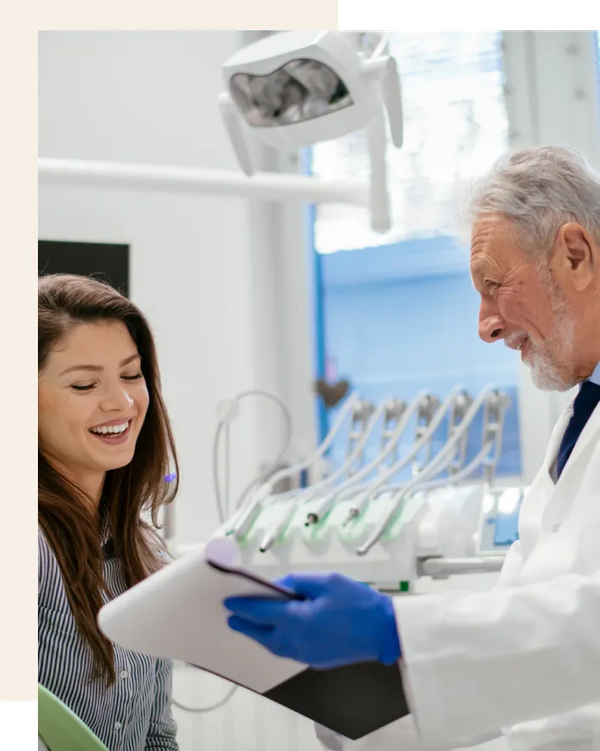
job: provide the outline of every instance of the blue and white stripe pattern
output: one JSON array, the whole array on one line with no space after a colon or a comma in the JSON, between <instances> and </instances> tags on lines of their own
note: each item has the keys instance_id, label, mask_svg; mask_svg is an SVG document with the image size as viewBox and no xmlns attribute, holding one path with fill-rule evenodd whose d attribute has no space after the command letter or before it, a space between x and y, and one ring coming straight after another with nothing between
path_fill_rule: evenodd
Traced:
<instances>
[{"instance_id":1,"label":"blue and white stripe pattern","mask_svg":"<svg viewBox=\"0 0 600 751\"><path fill-rule=\"evenodd\" d=\"M91 649L79 633L67 599L58 563L43 533L38 529L38 681L65 703L99 738L112 751L178 751L176 736L176 724L171 714L172 662L133 652L114 645L116 682L107 690L103 679L90 681L93 665ZM110 540L104 546L104 578L113 597L127 590L120 561L112 555Z\"/></svg>"}]
</instances>

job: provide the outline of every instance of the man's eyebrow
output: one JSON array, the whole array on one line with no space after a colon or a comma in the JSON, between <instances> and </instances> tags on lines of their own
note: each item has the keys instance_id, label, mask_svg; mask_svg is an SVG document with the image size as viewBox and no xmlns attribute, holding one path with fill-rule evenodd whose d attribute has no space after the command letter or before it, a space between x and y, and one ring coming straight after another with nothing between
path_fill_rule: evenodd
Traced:
<instances>
[{"instance_id":1,"label":"man's eyebrow","mask_svg":"<svg viewBox=\"0 0 600 751\"><path fill-rule=\"evenodd\" d=\"M60 374L61 376L71 372L80 370L84 371L99 372L103 370L103 366L81 364L69 367ZM119 367L123 367L137 359L141 359L139 353L135 353L137 354L132 355L119 363Z\"/></svg>"}]
</instances>

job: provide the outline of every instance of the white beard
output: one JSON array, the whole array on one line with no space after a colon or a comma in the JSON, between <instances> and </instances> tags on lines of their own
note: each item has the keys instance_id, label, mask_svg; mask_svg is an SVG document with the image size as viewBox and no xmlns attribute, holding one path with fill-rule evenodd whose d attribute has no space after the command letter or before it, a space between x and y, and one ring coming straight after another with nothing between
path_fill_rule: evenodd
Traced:
<instances>
[{"instance_id":1,"label":"white beard","mask_svg":"<svg viewBox=\"0 0 600 751\"><path fill-rule=\"evenodd\" d=\"M531 370L532 379L537 388L546 391L556 391L563 392L569 390L575 384L567 381L561 376L556 366L550 360L544 352L538 352L532 351L527 363Z\"/></svg>"},{"instance_id":2,"label":"white beard","mask_svg":"<svg viewBox=\"0 0 600 751\"><path fill-rule=\"evenodd\" d=\"M564 369L551 357L550 352L560 353L562 364L572 362L575 349L574 322L567 306L563 299L557 294L552 293L552 306L555 317L555 322L549 335L543 345L538 345L530 338L531 350L527 358L526 364L531 368L532 378L536 386L542 390L550 390L564 392L575 386L577 381L569 380L565 377Z\"/></svg>"}]
</instances>

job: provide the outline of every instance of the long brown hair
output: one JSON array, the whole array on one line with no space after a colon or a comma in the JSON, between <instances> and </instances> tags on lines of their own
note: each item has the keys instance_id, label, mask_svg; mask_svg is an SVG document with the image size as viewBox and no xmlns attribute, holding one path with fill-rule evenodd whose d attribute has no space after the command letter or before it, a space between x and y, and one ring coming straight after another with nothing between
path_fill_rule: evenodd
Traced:
<instances>
[{"instance_id":1,"label":"long brown hair","mask_svg":"<svg viewBox=\"0 0 600 751\"><path fill-rule=\"evenodd\" d=\"M91 649L94 664L92 678L104 677L108 686L115 682L113 646L98 629L96 618L103 601L103 593L110 597L103 576L101 541L101 530L109 524L115 553L121 561L127 586L132 587L161 566L158 550L161 542L141 516L142 512L150 512L153 526L158 528L158 514L160 507L173 501L178 489L178 465L174 441L160 386L160 378L154 341L150 326L142 313L132 302L106 283L83 276L56 274L40 277L38 284L38 372L42 371L52 348L73 327L81 324L118 321L125 324L141 356L141 366L149 394L149 407L138 437L133 459L127 466L107 472L100 507L96 512L84 491L57 470L44 454L41 446L38 450L38 522L58 561L69 603L79 630ZM174 470L176 476L168 483L165 476Z\"/></svg>"}]
</instances>

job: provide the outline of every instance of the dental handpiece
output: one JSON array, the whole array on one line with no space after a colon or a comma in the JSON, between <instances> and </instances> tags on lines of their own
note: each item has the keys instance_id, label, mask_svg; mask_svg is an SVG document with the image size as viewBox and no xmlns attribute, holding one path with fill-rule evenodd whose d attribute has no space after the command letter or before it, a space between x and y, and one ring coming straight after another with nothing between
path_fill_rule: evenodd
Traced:
<instances>
[{"instance_id":1,"label":"dental handpiece","mask_svg":"<svg viewBox=\"0 0 600 751\"><path fill-rule=\"evenodd\" d=\"M348 513L342 525L342 526L346 526L356 518L360 516L363 512L368 503L371 499L371 493L366 492L360 495L360 499L353 504Z\"/></svg>"},{"instance_id":2,"label":"dental handpiece","mask_svg":"<svg viewBox=\"0 0 600 751\"><path fill-rule=\"evenodd\" d=\"M346 526L353 520L359 517L365 510L368 504L388 489L384 482L377 482L374 487L371 485L370 489L359 495L358 500L353 503L342 526ZM398 462L394 465L397 472L413 458L412 451L410 454Z\"/></svg>"},{"instance_id":3,"label":"dental handpiece","mask_svg":"<svg viewBox=\"0 0 600 751\"><path fill-rule=\"evenodd\" d=\"M345 499L344 497L353 498L361 494L361 490L366 489L370 487L370 483L362 483L353 487L349 486L338 488L323 498L321 502L317 507L312 509L307 515L305 526L309 526L321 520L333 507L337 501L341 501ZM353 518L361 513L364 506L365 495L362 501L350 510L347 518L342 524L343 527ZM371 469L370 465L367 469Z\"/></svg>"},{"instance_id":4,"label":"dental handpiece","mask_svg":"<svg viewBox=\"0 0 600 751\"><path fill-rule=\"evenodd\" d=\"M262 500L254 499L252 503L244 510L240 514L239 521L236 522L230 532L236 540L239 540L247 531L256 517L260 509L261 501Z\"/></svg>"},{"instance_id":5,"label":"dental handpiece","mask_svg":"<svg viewBox=\"0 0 600 751\"><path fill-rule=\"evenodd\" d=\"M369 503L377 498L378 496L388 492L390 486L385 486L362 494L359 500L351 507L345 520L341 526L346 526L354 519L359 517L365 510Z\"/></svg>"},{"instance_id":6,"label":"dental handpiece","mask_svg":"<svg viewBox=\"0 0 600 751\"><path fill-rule=\"evenodd\" d=\"M360 454L364 448L378 421L380 416L384 414L386 403L381 404L379 408L374 409L370 403L361 401L354 395L344 408L346 412L352 411L353 419L360 416L363 421L370 415L371 416L353 450L342 466L337 469L332 475L321 480L306 491L299 491L303 494L296 500L303 503L314 497L316 492L331 485L349 469L354 461ZM307 517L306 526L316 523L331 506L334 501L327 496L327 502L318 505L319 510ZM260 549L263 553L272 546L281 532L280 525L278 524L271 530L267 534ZM332 442L334 436L339 430L342 424L342 415L338 415L336 423L321 446L318 452L324 452L327 445ZM289 521L285 519L285 513L282 522L285 527Z\"/></svg>"},{"instance_id":7,"label":"dental handpiece","mask_svg":"<svg viewBox=\"0 0 600 751\"><path fill-rule=\"evenodd\" d=\"M408 464L431 439L454 400L462 393L462 389L456 388L450 394L442 405L438 406L436 411L430 418L428 424L419 437L408 454L393 465L385 469L381 477L371 486L370 491L364 494L350 510L348 516L346 524L361 514L370 501L376 497L389 480Z\"/></svg>"},{"instance_id":8,"label":"dental handpiece","mask_svg":"<svg viewBox=\"0 0 600 751\"><path fill-rule=\"evenodd\" d=\"M391 400L387 405L387 409L394 414L398 422L396 428L390 432L384 427L384 435L387 434L387 438L380 453L377 457L354 476L350 478L328 496L324 504L325 510L329 510L337 499L342 500L344 496L355 497L361 494L361 490L369 488L371 483L356 483L366 477L392 453L397 448L397 444L409 421L413 414L419 407L424 399L428 396L427 392L421 391L408 407L405 403L397 400ZM368 500L368 495L363 494L360 501L351 508L342 526L346 525L353 519L361 514Z\"/></svg>"},{"instance_id":9,"label":"dental handpiece","mask_svg":"<svg viewBox=\"0 0 600 751\"><path fill-rule=\"evenodd\" d=\"M262 553L267 552L277 540L282 532L286 529L296 512L298 506L294 498L288 504L288 508L286 508L277 522L267 533L263 538L258 550Z\"/></svg>"},{"instance_id":10,"label":"dental handpiece","mask_svg":"<svg viewBox=\"0 0 600 751\"><path fill-rule=\"evenodd\" d=\"M356 417L357 413L371 414L371 418L364 428L363 432L358 439L355 446L341 466L336 469L332 474L315 484L310 490L310 498L315 497L315 493L332 487L346 472L351 471L352 464L358 459L362 453L380 418L385 412L386 404L384 403L376 409L372 409L372 405L368 402L358 402L353 416ZM329 491L333 493L338 491Z\"/></svg>"},{"instance_id":11,"label":"dental handpiece","mask_svg":"<svg viewBox=\"0 0 600 751\"><path fill-rule=\"evenodd\" d=\"M330 493L321 500L317 505L313 507L307 515L305 522L306 527L316 524L324 518L334 505L335 499L335 493Z\"/></svg>"},{"instance_id":12,"label":"dental handpiece","mask_svg":"<svg viewBox=\"0 0 600 751\"><path fill-rule=\"evenodd\" d=\"M228 533L233 536L236 540L240 540L250 528L264 507L265 503L271 503L270 497L273 489L265 485L247 506L240 509L236 516L234 516L232 525ZM298 489L293 489L278 495L277 498L288 497L292 497L300 492Z\"/></svg>"},{"instance_id":13,"label":"dental handpiece","mask_svg":"<svg viewBox=\"0 0 600 751\"><path fill-rule=\"evenodd\" d=\"M356 392L349 396L340 411L331 429L325 439L315 453L299 463L281 470L271 477L268 482L261 486L248 504L235 515L228 533L233 535L238 541L248 530L256 518L264 501L271 495L276 484L282 480L310 467L317 459L323 456L340 430L348 414L360 398Z\"/></svg>"},{"instance_id":14,"label":"dental handpiece","mask_svg":"<svg viewBox=\"0 0 600 751\"><path fill-rule=\"evenodd\" d=\"M416 477L405 485L398 493L390 507L369 539L355 551L360 556L366 555L369 551L379 540L389 524L400 508L405 498L419 486L423 485L435 474L439 474L453 459L456 448L465 432L469 429L474 418L480 408L494 391L488 385L470 405L454 434L440 451ZM439 412L447 409L443 405Z\"/></svg>"}]
</instances>

